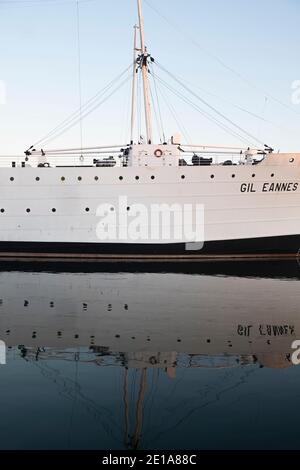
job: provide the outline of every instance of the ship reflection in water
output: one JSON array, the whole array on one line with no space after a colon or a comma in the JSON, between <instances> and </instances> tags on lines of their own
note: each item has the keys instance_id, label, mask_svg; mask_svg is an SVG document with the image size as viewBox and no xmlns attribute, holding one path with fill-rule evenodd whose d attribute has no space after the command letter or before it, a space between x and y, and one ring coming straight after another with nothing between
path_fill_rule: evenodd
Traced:
<instances>
[{"instance_id":1,"label":"ship reflection in water","mask_svg":"<svg viewBox=\"0 0 300 470\"><path fill-rule=\"evenodd\" d=\"M300 269L297 262L266 262L259 263L203 264L192 267L182 265L172 272L161 272L156 268L149 272L111 271L69 272L38 272L5 268L0 274L0 337L7 345L7 365L0 365L0 449L166 449L299 448L300 368L292 365L292 342L300 337Z\"/></svg>"}]
</instances>

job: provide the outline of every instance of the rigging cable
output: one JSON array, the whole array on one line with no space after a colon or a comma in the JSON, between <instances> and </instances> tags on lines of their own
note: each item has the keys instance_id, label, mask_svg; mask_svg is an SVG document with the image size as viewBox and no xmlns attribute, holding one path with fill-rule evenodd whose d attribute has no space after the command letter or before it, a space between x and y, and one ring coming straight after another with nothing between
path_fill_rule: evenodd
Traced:
<instances>
[{"instance_id":1,"label":"rigging cable","mask_svg":"<svg viewBox=\"0 0 300 470\"><path fill-rule=\"evenodd\" d=\"M181 93L176 90L166 82L157 75L156 76L157 80L161 83L173 93L178 97L188 104L202 115L222 129L226 132L234 137L239 139L248 145L256 147L254 143L250 143L249 139L247 139L236 131L232 129L207 112L202 109L192 101Z\"/></svg>"},{"instance_id":2,"label":"rigging cable","mask_svg":"<svg viewBox=\"0 0 300 470\"><path fill-rule=\"evenodd\" d=\"M108 91L128 72L132 65L129 65L126 69L122 71L119 75L103 88L100 90L83 105L81 111L84 112L91 106ZM77 110L71 114L53 129L49 132L42 138L33 144L34 147L46 141L50 137L55 134L74 120L77 119L80 112L77 108Z\"/></svg>"},{"instance_id":3,"label":"rigging cable","mask_svg":"<svg viewBox=\"0 0 300 470\"><path fill-rule=\"evenodd\" d=\"M268 99L265 95L264 99L264 103L262 111L263 116L265 116L267 108L268 100ZM260 122L258 128L258 136L262 135L261 134L262 126L262 122ZM266 120L264 119L262 120L266 122Z\"/></svg>"},{"instance_id":4,"label":"rigging cable","mask_svg":"<svg viewBox=\"0 0 300 470\"><path fill-rule=\"evenodd\" d=\"M230 66L225 63L224 61L214 54L205 49L189 34L184 31L179 25L172 22L156 8L148 0L144 0L147 5L159 16L165 21L174 29L176 30L176 33L180 32L180 34L191 42L204 53L212 58L217 62L224 68L229 71L252 88L261 93L262 93L270 99L279 104L283 107L299 116L300 113L287 104L250 81L249 79Z\"/></svg>"},{"instance_id":5,"label":"rigging cable","mask_svg":"<svg viewBox=\"0 0 300 470\"><path fill-rule=\"evenodd\" d=\"M162 115L161 111L159 98L158 95L157 85L153 66L151 66L151 74L153 78L154 88L156 97L158 112L159 119L162 133L164 143L165 141L166 143L166 138L164 130Z\"/></svg>"},{"instance_id":6,"label":"rigging cable","mask_svg":"<svg viewBox=\"0 0 300 470\"><path fill-rule=\"evenodd\" d=\"M252 112L245 108L225 98L199 86L198 84L188 81L177 75L177 77L181 79L180 80L184 81L192 87L196 88L202 92L215 98L243 112L257 119L271 124L276 126L276 124L275 124L270 121L268 121L261 116Z\"/></svg>"},{"instance_id":7,"label":"rigging cable","mask_svg":"<svg viewBox=\"0 0 300 470\"><path fill-rule=\"evenodd\" d=\"M83 144L83 137L82 116L82 89L81 68L81 51L80 30L80 16L79 5L79 1L77 0L76 4L76 8L77 30L77 42L78 52L78 75L79 97L79 115L80 137L80 142L81 150L82 152Z\"/></svg>"},{"instance_id":8,"label":"rigging cable","mask_svg":"<svg viewBox=\"0 0 300 470\"><path fill-rule=\"evenodd\" d=\"M195 98L199 100L199 101L210 109L223 119L252 139L257 142L264 146L265 144L256 137L244 129L215 108L215 107L211 105L192 90L180 80L173 74L167 70L160 64L156 62L156 65L187 91Z\"/></svg>"},{"instance_id":9,"label":"rigging cable","mask_svg":"<svg viewBox=\"0 0 300 470\"><path fill-rule=\"evenodd\" d=\"M131 83L129 88L130 88L126 94L125 98L124 107L124 112L122 125L120 131L122 135L120 141L124 142L128 142L129 140L128 136L130 135L130 125L127 123L130 123L130 105L131 95L130 97Z\"/></svg>"},{"instance_id":10,"label":"rigging cable","mask_svg":"<svg viewBox=\"0 0 300 470\"><path fill-rule=\"evenodd\" d=\"M84 119L103 104L121 88L126 84L131 77L129 74L115 89L113 89L111 93L105 97L98 103L82 115L82 119ZM56 139L63 134L78 124L78 118L73 122L72 122L56 134L52 136L42 143L45 145Z\"/></svg>"},{"instance_id":11,"label":"rigging cable","mask_svg":"<svg viewBox=\"0 0 300 470\"><path fill-rule=\"evenodd\" d=\"M153 107L154 112L154 116L158 133L160 143L162 144L163 143L161 131L160 124L158 116L158 112L156 108L156 103L153 96L152 89L153 88L149 87L150 89L150 94Z\"/></svg>"},{"instance_id":12,"label":"rigging cable","mask_svg":"<svg viewBox=\"0 0 300 470\"><path fill-rule=\"evenodd\" d=\"M283 131L288 132L299 133L297 129L283 127L282 125L279 125L274 122L269 120L265 118L265 110L263 110L263 115L259 115L225 98L199 86L198 84L188 81L177 75L178 78L193 87L208 95L209 95L216 99L225 103L242 112L247 114L256 119L262 122L270 125L280 130L285 130ZM264 100L267 101L268 97L264 95Z\"/></svg>"},{"instance_id":13,"label":"rigging cable","mask_svg":"<svg viewBox=\"0 0 300 470\"><path fill-rule=\"evenodd\" d=\"M159 92L163 99L169 111L177 125L185 140L188 145L192 142L192 139L190 138L186 129L182 122L181 123L179 117L171 103L167 99L161 88L158 88Z\"/></svg>"}]
</instances>

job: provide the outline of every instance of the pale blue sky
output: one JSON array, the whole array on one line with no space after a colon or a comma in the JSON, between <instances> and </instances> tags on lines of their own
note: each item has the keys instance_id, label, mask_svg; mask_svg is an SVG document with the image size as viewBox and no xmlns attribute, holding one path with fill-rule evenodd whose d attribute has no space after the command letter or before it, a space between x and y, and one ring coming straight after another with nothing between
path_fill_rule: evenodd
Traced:
<instances>
[{"instance_id":1,"label":"pale blue sky","mask_svg":"<svg viewBox=\"0 0 300 470\"><path fill-rule=\"evenodd\" d=\"M291 104L292 82L300 79L299 57L300 51L300 0L147 0L144 5L146 41L153 56L168 69L192 85L195 91L242 127L277 149L300 151L300 105ZM43 136L79 106L76 16L76 1L72 0L12 0L0 1L0 80L5 80L7 87L7 105L0 105L0 154L18 153ZM133 26L136 21L136 0L83 0L80 4L82 98L86 101L130 64L132 57ZM128 141L129 98L130 86L129 82L118 94L83 122L83 138L86 145L121 143ZM167 92L166 96L175 107L193 143L239 144L238 140L223 131ZM53 142L48 147L80 146L80 134L78 126ZM168 136L179 130L178 125L162 101L165 131ZM233 103L264 118L267 122L258 119L236 108ZM270 95L286 104L289 109L271 99ZM161 17L149 5L160 11Z\"/></svg>"}]
</instances>

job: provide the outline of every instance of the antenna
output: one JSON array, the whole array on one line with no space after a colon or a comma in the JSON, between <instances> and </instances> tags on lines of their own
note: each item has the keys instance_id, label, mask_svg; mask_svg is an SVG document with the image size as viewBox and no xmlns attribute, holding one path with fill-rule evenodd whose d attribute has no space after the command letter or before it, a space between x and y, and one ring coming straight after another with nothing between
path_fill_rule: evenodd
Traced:
<instances>
[{"instance_id":1,"label":"antenna","mask_svg":"<svg viewBox=\"0 0 300 470\"><path fill-rule=\"evenodd\" d=\"M145 117L147 137L147 143L150 144L152 143L152 126L151 109L151 105L149 87L149 67L148 62L151 57L148 53L145 45L144 34L144 22L142 10L142 0L137 0L138 7L139 25L140 34L141 54L138 59L138 62L140 66L142 71L143 83L144 99L145 109Z\"/></svg>"}]
</instances>

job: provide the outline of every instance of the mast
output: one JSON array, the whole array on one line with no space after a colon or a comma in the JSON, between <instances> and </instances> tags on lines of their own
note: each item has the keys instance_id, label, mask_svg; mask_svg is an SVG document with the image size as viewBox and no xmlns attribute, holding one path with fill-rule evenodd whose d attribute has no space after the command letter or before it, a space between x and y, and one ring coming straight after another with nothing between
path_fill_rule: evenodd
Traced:
<instances>
[{"instance_id":1,"label":"mast","mask_svg":"<svg viewBox=\"0 0 300 470\"><path fill-rule=\"evenodd\" d=\"M142 10L142 5L141 0L137 0L138 6L139 25L141 49L140 64L142 72L143 82L144 99L145 111L145 116L147 139L147 143L150 144L152 143L152 130L151 107L150 95L149 84L149 72L148 61L150 57L148 53L145 45L144 32L144 22Z\"/></svg>"},{"instance_id":2,"label":"mast","mask_svg":"<svg viewBox=\"0 0 300 470\"><path fill-rule=\"evenodd\" d=\"M133 143L134 124L135 122L135 105L136 85L136 75L137 69L136 71L137 55L137 50L138 52L137 45L137 31L138 27L136 24L134 27L134 42L133 63L133 71L132 92L132 96L131 117L131 136L130 140L132 145Z\"/></svg>"}]
</instances>

